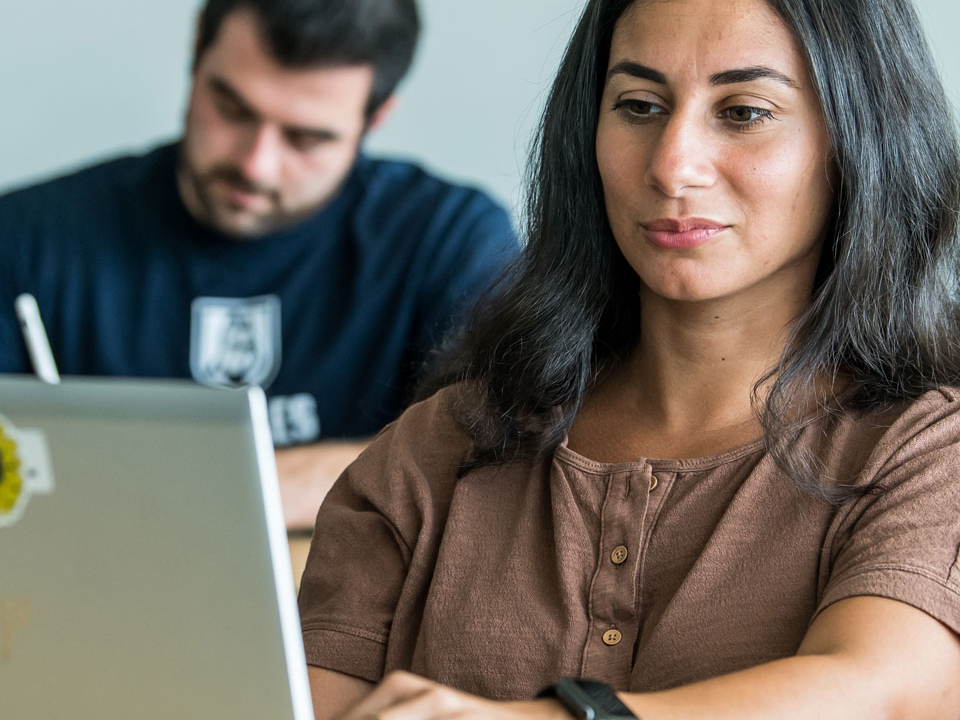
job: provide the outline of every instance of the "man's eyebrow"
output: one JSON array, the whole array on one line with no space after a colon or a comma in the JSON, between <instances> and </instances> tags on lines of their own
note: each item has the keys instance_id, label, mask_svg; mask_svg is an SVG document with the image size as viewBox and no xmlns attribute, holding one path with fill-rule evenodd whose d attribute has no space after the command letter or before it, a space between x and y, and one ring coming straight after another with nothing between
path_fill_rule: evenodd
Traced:
<instances>
[{"instance_id":1,"label":"man's eyebrow","mask_svg":"<svg viewBox=\"0 0 960 720\"><path fill-rule=\"evenodd\" d=\"M247 102L245 98L224 79L215 76L210 78L209 85L213 91L227 97L241 108L243 112L254 118L260 118L259 113ZM331 129L296 126L284 126L284 133L307 136L319 141L334 141L340 139L341 133Z\"/></svg>"},{"instance_id":2,"label":"man's eyebrow","mask_svg":"<svg viewBox=\"0 0 960 720\"><path fill-rule=\"evenodd\" d=\"M290 135L298 135L308 137L316 141L321 142L326 141L326 142L339 140L342 134L331 129L319 128L312 128L293 126L285 126L284 131Z\"/></svg>"},{"instance_id":3,"label":"man's eyebrow","mask_svg":"<svg viewBox=\"0 0 960 720\"><path fill-rule=\"evenodd\" d=\"M798 88L797 83L787 76L780 72L764 66L754 66L724 71L713 75L710 79L710 84L715 86L722 85L744 83L760 79L770 79L793 88ZM666 76L661 72L637 62L627 61L621 61L611 68L607 76L608 80L618 74L624 74L663 85L667 84Z\"/></svg>"},{"instance_id":4,"label":"man's eyebrow","mask_svg":"<svg viewBox=\"0 0 960 720\"><path fill-rule=\"evenodd\" d=\"M222 78L216 77L211 77L208 82L212 90L226 96L239 105L243 105L243 109L252 113L253 109L247 101L243 99L243 96L234 89L232 85Z\"/></svg>"},{"instance_id":5,"label":"man's eyebrow","mask_svg":"<svg viewBox=\"0 0 960 720\"><path fill-rule=\"evenodd\" d=\"M258 114L239 92L232 87L229 83L221 78L214 76L209 79L209 85L213 91L228 98L230 100L238 105L244 112L256 117Z\"/></svg>"}]
</instances>

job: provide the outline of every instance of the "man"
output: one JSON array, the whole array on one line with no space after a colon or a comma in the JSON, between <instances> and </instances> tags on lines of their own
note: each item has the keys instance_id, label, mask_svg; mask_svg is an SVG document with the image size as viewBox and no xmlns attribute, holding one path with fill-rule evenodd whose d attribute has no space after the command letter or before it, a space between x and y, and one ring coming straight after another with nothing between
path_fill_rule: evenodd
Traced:
<instances>
[{"instance_id":1,"label":"man","mask_svg":"<svg viewBox=\"0 0 960 720\"><path fill-rule=\"evenodd\" d=\"M330 484L377 430L401 412L425 355L498 272L517 245L506 214L481 193L442 182L409 164L373 160L358 152L364 136L390 113L395 87L410 65L420 25L413 0L209 0L201 15L185 130L181 141L141 157L119 159L0 199L0 372L27 372L30 368L13 313L13 297L24 291L36 295L61 372L66 374L181 377L229 387L259 385L267 389L276 446L281 488L289 528L309 527Z\"/></svg>"}]
</instances>

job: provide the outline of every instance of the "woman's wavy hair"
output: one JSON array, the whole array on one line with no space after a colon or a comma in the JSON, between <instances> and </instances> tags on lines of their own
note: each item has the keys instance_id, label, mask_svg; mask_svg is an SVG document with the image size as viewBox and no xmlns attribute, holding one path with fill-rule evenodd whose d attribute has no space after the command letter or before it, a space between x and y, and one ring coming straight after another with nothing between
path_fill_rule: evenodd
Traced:
<instances>
[{"instance_id":1,"label":"woman's wavy hair","mask_svg":"<svg viewBox=\"0 0 960 720\"><path fill-rule=\"evenodd\" d=\"M853 386L845 401L854 407L873 408L916 396L937 386L960 383L960 316L957 291L960 164L956 126L914 9L907 0L768 0L792 30L807 60L829 133L839 183L834 214L809 307L800 318L780 362L764 380L773 383L764 403L756 405L769 451L781 469L803 489L834 502L850 495L840 480L823 478L815 456L799 452L795 442L811 387L825 378L846 377ZM569 44L546 105L529 167L524 252L495 292L490 294L440 363L432 387L466 379L454 412L476 448L461 470L548 455L562 442L592 381L631 349L639 334L638 279L617 248L607 220L595 151L598 112L615 24L635 0L590 0ZM832 410L822 402L815 407L821 414Z\"/></svg>"}]
</instances>

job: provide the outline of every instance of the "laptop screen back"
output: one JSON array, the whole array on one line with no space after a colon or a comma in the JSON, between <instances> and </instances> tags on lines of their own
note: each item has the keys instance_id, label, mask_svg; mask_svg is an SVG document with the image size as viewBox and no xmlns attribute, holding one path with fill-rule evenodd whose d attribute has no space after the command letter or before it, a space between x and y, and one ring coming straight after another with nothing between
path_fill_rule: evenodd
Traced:
<instances>
[{"instance_id":1,"label":"laptop screen back","mask_svg":"<svg viewBox=\"0 0 960 720\"><path fill-rule=\"evenodd\" d=\"M173 381L66 380L61 386L47 386L29 378L0 378L0 443L5 467L0 479L0 705L4 718L151 719L181 718L302 720L312 715L264 399L262 391L224 391Z\"/></svg>"}]
</instances>

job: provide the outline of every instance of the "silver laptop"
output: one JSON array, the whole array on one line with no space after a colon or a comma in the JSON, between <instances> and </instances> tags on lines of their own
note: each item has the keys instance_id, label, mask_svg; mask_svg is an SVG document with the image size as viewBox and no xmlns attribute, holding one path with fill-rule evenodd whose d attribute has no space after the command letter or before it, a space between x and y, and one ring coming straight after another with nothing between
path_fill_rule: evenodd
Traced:
<instances>
[{"instance_id":1,"label":"silver laptop","mask_svg":"<svg viewBox=\"0 0 960 720\"><path fill-rule=\"evenodd\" d=\"M313 716L263 392L215 390L181 382L68 379L55 387L28 377L0 377L0 634L0 717L15 719L138 720L196 718L207 720L307 720Z\"/></svg>"}]
</instances>

